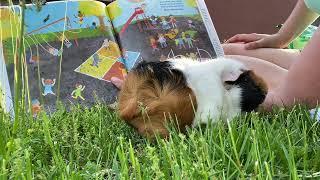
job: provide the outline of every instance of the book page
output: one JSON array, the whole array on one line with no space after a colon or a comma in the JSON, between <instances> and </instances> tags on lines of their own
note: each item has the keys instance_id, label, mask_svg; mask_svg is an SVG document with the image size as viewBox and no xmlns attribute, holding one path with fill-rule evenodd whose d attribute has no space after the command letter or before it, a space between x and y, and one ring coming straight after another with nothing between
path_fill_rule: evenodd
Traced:
<instances>
[{"instance_id":1,"label":"book page","mask_svg":"<svg viewBox=\"0 0 320 180\"><path fill-rule=\"evenodd\" d=\"M5 61L4 59L2 47L3 47L1 41L0 42L0 110L2 110L7 113L8 113L12 116L14 115L13 102L10 87L8 78L7 73Z\"/></svg>"},{"instance_id":2,"label":"book page","mask_svg":"<svg viewBox=\"0 0 320 180\"><path fill-rule=\"evenodd\" d=\"M9 7L0 7L0 109L9 114L13 117L14 116L13 99L12 94L14 86L10 87L8 76L7 68L9 67L13 70L14 66L13 65L13 55L16 51L15 47L16 43L15 41L17 37L20 32L19 30L20 24L20 19L18 15L21 9L17 6ZM13 81L13 74L12 77L12 83ZM6 53L6 58L5 56Z\"/></svg>"},{"instance_id":3,"label":"book page","mask_svg":"<svg viewBox=\"0 0 320 180\"><path fill-rule=\"evenodd\" d=\"M120 49L115 38L112 25L107 13L105 4L97 1L83 0L85 1L60 1L47 3L40 9L33 5L27 5L25 13L24 52L27 71L29 92L31 104L36 114L39 108L45 109L51 112L55 110L57 99L64 104L80 104L86 106L90 106L97 103L97 99L107 103L111 103L115 100L117 89L109 82L112 76L118 77L123 79L126 72L122 61ZM15 34L11 34L10 26L4 26L4 34L9 34L1 39L3 46L3 51L5 60L12 94L14 94L14 65L13 61L14 57L17 38ZM1 22L6 21L12 23L12 18L6 18L1 15ZM20 11L11 13L14 18L20 16Z\"/></svg>"},{"instance_id":4,"label":"book page","mask_svg":"<svg viewBox=\"0 0 320 180\"><path fill-rule=\"evenodd\" d=\"M223 55L223 50L221 53L221 48L219 40L216 36L208 35L215 33L212 21L204 16L209 14L203 13L204 8L202 3L200 9L196 0L117 0L107 6L115 31L119 39L126 64L128 70L141 60L152 61L164 60L169 58L186 57L198 60L211 59Z\"/></svg>"}]
</instances>

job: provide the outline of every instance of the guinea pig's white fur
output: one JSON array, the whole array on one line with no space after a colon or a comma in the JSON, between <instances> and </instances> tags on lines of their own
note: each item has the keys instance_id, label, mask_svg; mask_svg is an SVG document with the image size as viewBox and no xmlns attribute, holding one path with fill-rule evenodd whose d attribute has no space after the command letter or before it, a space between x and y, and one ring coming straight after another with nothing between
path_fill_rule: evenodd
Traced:
<instances>
[{"instance_id":1,"label":"guinea pig's white fur","mask_svg":"<svg viewBox=\"0 0 320 180\"><path fill-rule=\"evenodd\" d=\"M227 91L224 86L223 78L229 74L236 74L236 77L240 75L242 71L246 70L246 67L241 63L237 61L223 57L221 57L214 60L210 60L203 62L194 61L187 59L179 59L171 60L174 68L178 69L184 73L187 79L188 86L192 89L196 97L198 106L193 123L193 127L199 123L203 124L207 124L210 119L211 122L215 122L219 120L230 120L241 112L241 87L235 87Z\"/></svg>"}]
</instances>

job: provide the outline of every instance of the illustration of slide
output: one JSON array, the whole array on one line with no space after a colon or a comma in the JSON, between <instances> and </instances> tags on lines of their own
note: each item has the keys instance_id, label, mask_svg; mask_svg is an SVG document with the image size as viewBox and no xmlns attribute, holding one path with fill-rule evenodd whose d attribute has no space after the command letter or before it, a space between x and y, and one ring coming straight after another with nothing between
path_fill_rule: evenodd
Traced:
<instances>
[{"instance_id":1,"label":"illustration of slide","mask_svg":"<svg viewBox=\"0 0 320 180\"><path fill-rule=\"evenodd\" d=\"M149 28L153 28L153 27L148 21L146 18L145 13L143 9L144 8L138 7L134 9L136 10L135 11L130 17L122 28L119 33L120 36L124 33L129 26L131 22L132 22L134 18L137 18L140 14L143 18L143 20L147 27L148 26ZM140 29L140 32L142 32L142 28L140 23L141 22L137 21L139 29Z\"/></svg>"}]
</instances>

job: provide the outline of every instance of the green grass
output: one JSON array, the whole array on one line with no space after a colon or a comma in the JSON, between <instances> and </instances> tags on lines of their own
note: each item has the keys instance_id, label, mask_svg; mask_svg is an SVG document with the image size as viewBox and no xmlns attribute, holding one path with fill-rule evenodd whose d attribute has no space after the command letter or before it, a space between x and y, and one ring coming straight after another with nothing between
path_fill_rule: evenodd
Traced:
<instances>
[{"instance_id":1,"label":"green grass","mask_svg":"<svg viewBox=\"0 0 320 180\"><path fill-rule=\"evenodd\" d=\"M282 109L271 114L261 114L253 113L236 118L229 124L218 123L214 126L190 129L187 135L180 134L172 129L171 138L167 141L159 139L155 142L150 142L141 137L117 117L116 113L111 112L101 105L88 109L75 108L69 113L61 109L49 117L44 115L38 121L25 116L18 127L17 136L12 135L12 123L4 114L0 114L0 179L30 178L41 179L142 179L236 179L240 178L265 179L294 179L313 176L319 178L320 174L320 137L319 124L309 117L305 109L298 107L288 113Z\"/></svg>"},{"instance_id":2,"label":"green grass","mask_svg":"<svg viewBox=\"0 0 320 180\"><path fill-rule=\"evenodd\" d=\"M158 139L154 142L150 142L141 137L132 129L119 119L116 113L110 111L102 105L97 105L89 109L74 107L69 113L61 106L58 111L49 116L43 114L37 119L30 118L30 113L25 113L26 107L16 104L18 109L14 124L6 114L0 112L0 179L77 179L291 179L320 178L320 138L319 123L310 118L308 111L304 108L298 106L291 111L279 110L269 114L260 114L254 113L240 116L228 124L223 123L190 129L185 136L172 129L169 141ZM24 92L15 91L14 96L21 94L17 103L23 104ZM11 55L23 58L14 47ZM21 60L15 64L25 70ZM14 83L27 90L20 81ZM17 76L22 77L22 71L17 71Z\"/></svg>"}]
</instances>

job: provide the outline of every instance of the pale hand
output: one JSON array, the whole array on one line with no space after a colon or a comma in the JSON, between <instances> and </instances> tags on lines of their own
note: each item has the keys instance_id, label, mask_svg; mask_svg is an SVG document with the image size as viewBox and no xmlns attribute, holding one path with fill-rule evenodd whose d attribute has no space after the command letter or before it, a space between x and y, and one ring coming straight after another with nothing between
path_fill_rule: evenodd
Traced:
<instances>
[{"instance_id":1,"label":"pale hand","mask_svg":"<svg viewBox=\"0 0 320 180\"><path fill-rule=\"evenodd\" d=\"M283 48L287 46L287 43L278 35L280 34L271 34L273 35L265 34L259 34L253 33L251 34L238 34L232 37L225 42L228 43L243 43L245 44L245 48L249 50L261 48Z\"/></svg>"}]
</instances>

